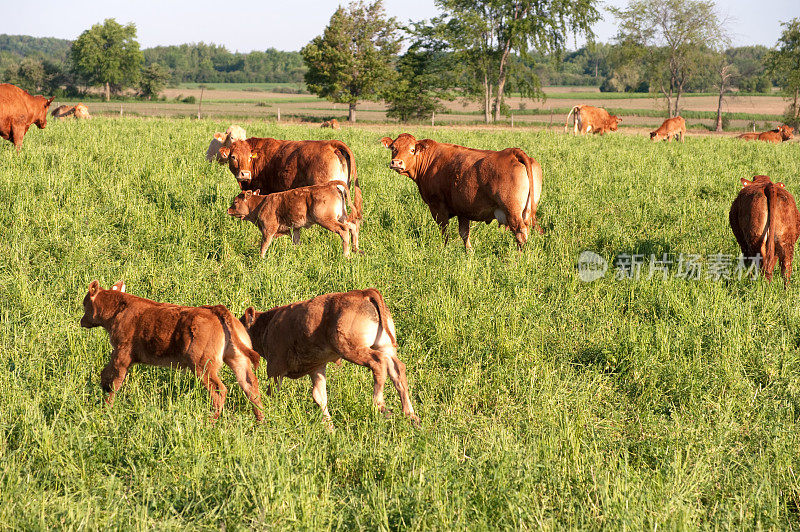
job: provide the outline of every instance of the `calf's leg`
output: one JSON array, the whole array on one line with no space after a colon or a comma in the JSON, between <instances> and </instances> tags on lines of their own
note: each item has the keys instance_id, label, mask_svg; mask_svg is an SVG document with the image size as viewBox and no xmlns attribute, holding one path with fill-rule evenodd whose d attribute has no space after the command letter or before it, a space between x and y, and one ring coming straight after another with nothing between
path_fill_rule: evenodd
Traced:
<instances>
[{"instance_id":1,"label":"calf's leg","mask_svg":"<svg viewBox=\"0 0 800 532\"><path fill-rule=\"evenodd\" d=\"M350 253L350 230L348 226L341 222L335 219L331 220L319 220L317 223L321 226L339 235L342 240L343 250L344 257L349 257Z\"/></svg>"},{"instance_id":2,"label":"calf's leg","mask_svg":"<svg viewBox=\"0 0 800 532\"><path fill-rule=\"evenodd\" d=\"M264 230L262 233L262 240L260 250L260 258L264 258L267 250L274 236L275 233Z\"/></svg>"},{"instance_id":3,"label":"calf's leg","mask_svg":"<svg viewBox=\"0 0 800 532\"><path fill-rule=\"evenodd\" d=\"M464 217L458 216L459 229L459 233L464 243L466 251L471 251L472 247L470 241L470 220Z\"/></svg>"},{"instance_id":4,"label":"calf's leg","mask_svg":"<svg viewBox=\"0 0 800 532\"><path fill-rule=\"evenodd\" d=\"M211 397L213 408L212 421L216 421L221 416L227 393L227 389L224 384L219 378L218 373L218 367L214 367L210 361L205 364L199 365L194 368L197 376L208 390Z\"/></svg>"},{"instance_id":5,"label":"calf's leg","mask_svg":"<svg viewBox=\"0 0 800 532\"><path fill-rule=\"evenodd\" d=\"M326 380L325 373L326 369L325 364L311 371L310 375L312 383L312 397L317 405L322 409L323 415L327 425L332 429L331 421L331 417L327 408L327 399Z\"/></svg>"},{"instance_id":6,"label":"calf's leg","mask_svg":"<svg viewBox=\"0 0 800 532\"><path fill-rule=\"evenodd\" d=\"M113 406L115 395L122 385L127 374L131 361L129 354L126 350L114 350L109 361L101 373L101 386L108 394L105 400L109 406Z\"/></svg>"},{"instance_id":7,"label":"calf's leg","mask_svg":"<svg viewBox=\"0 0 800 532\"><path fill-rule=\"evenodd\" d=\"M300 244L300 236L301 228L296 228L292 229L292 241L295 246L299 246Z\"/></svg>"},{"instance_id":8,"label":"calf's leg","mask_svg":"<svg viewBox=\"0 0 800 532\"><path fill-rule=\"evenodd\" d=\"M253 411L258 421L263 421L263 406L260 399L259 383L257 377L251 368L249 359L243 354L238 352L225 358L225 362L231 369L236 377L240 386L253 406Z\"/></svg>"}]
</instances>

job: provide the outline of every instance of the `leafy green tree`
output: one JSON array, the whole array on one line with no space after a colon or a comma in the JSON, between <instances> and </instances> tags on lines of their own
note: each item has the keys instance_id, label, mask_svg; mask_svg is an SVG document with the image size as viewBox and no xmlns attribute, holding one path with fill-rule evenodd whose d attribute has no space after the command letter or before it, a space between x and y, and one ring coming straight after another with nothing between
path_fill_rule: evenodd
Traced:
<instances>
[{"instance_id":1,"label":"leafy green tree","mask_svg":"<svg viewBox=\"0 0 800 532\"><path fill-rule=\"evenodd\" d=\"M122 87L133 85L138 79L141 70L142 56L136 37L136 24L121 25L112 18L105 20L103 24L95 24L88 30L84 31L72 45L71 56L76 73L91 84L104 86L106 102L110 99L111 85Z\"/></svg>"},{"instance_id":2,"label":"leafy green tree","mask_svg":"<svg viewBox=\"0 0 800 532\"><path fill-rule=\"evenodd\" d=\"M142 70L139 82L139 90L149 101L153 96L157 96L164 88L170 77L169 71L157 62L147 66Z\"/></svg>"},{"instance_id":3,"label":"leafy green tree","mask_svg":"<svg viewBox=\"0 0 800 532\"><path fill-rule=\"evenodd\" d=\"M786 95L793 99L788 113L796 124L800 118L800 72L800 18L795 18L782 24L784 29L775 49L769 52L767 60L768 72L778 78L778 82Z\"/></svg>"},{"instance_id":4,"label":"leafy green tree","mask_svg":"<svg viewBox=\"0 0 800 532\"><path fill-rule=\"evenodd\" d=\"M26 57L18 63L12 63L6 70L4 74L4 78L7 82L20 87L33 94L40 92L45 87L47 78L43 62L37 59Z\"/></svg>"},{"instance_id":5,"label":"leafy green tree","mask_svg":"<svg viewBox=\"0 0 800 532\"><path fill-rule=\"evenodd\" d=\"M680 98L692 79L701 70L707 57L705 53L709 44L724 40L725 35L724 24L716 13L714 0L629 0L627 8L608 8L620 20L620 30L616 40L629 46L639 46L650 70L651 85L657 85L667 101L669 117L678 116Z\"/></svg>"},{"instance_id":6,"label":"leafy green tree","mask_svg":"<svg viewBox=\"0 0 800 532\"><path fill-rule=\"evenodd\" d=\"M472 76L473 84L467 89L473 94L480 92L484 105L485 119L489 121L490 106L495 122L500 115L508 82L513 78L515 67L527 67L526 75L517 77L517 89L523 94L535 97L541 95L539 79L527 63L513 60L514 53L522 59L531 59L531 50L554 54L559 58L566 45L568 36L581 34L592 38L591 25L599 19L597 8L598 0L577 0L569 2L558 0L436 0L435 4L444 14L433 21L453 51L459 55L467 73Z\"/></svg>"},{"instance_id":7,"label":"leafy green tree","mask_svg":"<svg viewBox=\"0 0 800 532\"><path fill-rule=\"evenodd\" d=\"M315 38L300 51L308 70L304 76L309 92L337 103L347 103L349 107L349 121L355 122L358 102L364 100L378 100L395 78L393 63L400 48L400 40L397 34L398 27L394 18L385 18L382 0L378 0L371 4L351 3L347 9L339 6L322 35Z\"/></svg>"}]
</instances>

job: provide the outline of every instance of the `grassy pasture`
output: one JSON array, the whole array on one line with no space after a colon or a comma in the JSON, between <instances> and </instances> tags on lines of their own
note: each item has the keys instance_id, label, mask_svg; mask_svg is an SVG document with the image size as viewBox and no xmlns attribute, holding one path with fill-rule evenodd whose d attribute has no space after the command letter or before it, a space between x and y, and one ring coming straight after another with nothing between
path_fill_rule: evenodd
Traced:
<instances>
[{"instance_id":1,"label":"grassy pasture","mask_svg":"<svg viewBox=\"0 0 800 532\"><path fill-rule=\"evenodd\" d=\"M237 188L227 169L203 161L208 138L229 123L167 119L96 119L87 122L67 121L29 132L19 157L8 142L0 145L0 396L0 522L4 528L228 529L235 528L367 529L534 528L798 528L800 503L800 350L799 277L786 293L780 282L659 279L579 281L575 261L580 250L591 249L610 259L618 253L739 253L726 217L740 178L764 172L800 194L800 145L738 142L727 138L689 138L684 145L619 135L583 138L521 129L484 131L413 128L415 135L482 148L520 147L543 164L545 182L539 218L547 234L533 236L520 256L509 233L473 223L473 253L465 255L453 221L447 248L411 181L388 171L388 153L377 140L401 129L347 128L339 132L262 122L245 124L249 135L283 138L342 138L355 151L366 208L361 243L366 255L344 261L337 237L318 228L305 232L299 249L286 238L275 240L264 260L258 257L256 228L224 214ZM413 402L423 421L417 431L400 415L387 420L370 408L371 376L365 368L331 366L328 376L329 407L337 430L327 434L307 380L285 381L279 395L265 399L267 423L258 426L229 369L221 374L230 391L222 420L210 425L208 395L192 375L149 367L133 368L112 410L102 406L98 377L110 351L106 332L78 327L85 287L96 277L106 286L123 277L131 293L184 305L224 303L238 315L250 304L262 309L328 292L375 286L382 291L397 323L400 357L407 363ZM396 393L387 385L387 406L400 411Z\"/></svg>"}]
</instances>

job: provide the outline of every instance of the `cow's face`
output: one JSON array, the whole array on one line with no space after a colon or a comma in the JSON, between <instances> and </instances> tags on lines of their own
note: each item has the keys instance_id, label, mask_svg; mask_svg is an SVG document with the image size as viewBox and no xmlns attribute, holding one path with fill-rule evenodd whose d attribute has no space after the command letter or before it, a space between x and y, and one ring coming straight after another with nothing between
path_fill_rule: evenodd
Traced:
<instances>
[{"instance_id":1,"label":"cow's face","mask_svg":"<svg viewBox=\"0 0 800 532\"><path fill-rule=\"evenodd\" d=\"M793 128L787 125L783 125L779 127L779 129L781 136L784 141L791 140L793 137Z\"/></svg>"},{"instance_id":2,"label":"cow's face","mask_svg":"<svg viewBox=\"0 0 800 532\"><path fill-rule=\"evenodd\" d=\"M244 219L251 213L250 200L254 194L258 194L260 190L253 191L247 190L235 197L229 209L228 207L227 213L235 218Z\"/></svg>"},{"instance_id":3,"label":"cow's face","mask_svg":"<svg viewBox=\"0 0 800 532\"><path fill-rule=\"evenodd\" d=\"M54 97L47 99L41 96L37 96L37 99L42 105L37 116L34 121L35 124L38 128L43 129L47 126L47 116L50 105L54 99Z\"/></svg>"},{"instance_id":4,"label":"cow's face","mask_svg":"<svg viewBox=\"0 0 800 532\"><path fill-rule=\"evenodd\" d=\"M224 160L228 161L230 169L239 183L251 182L253 170L253 161L259 157L257 153L251 151L249 144L243 141L238 141L233 143L230 147L223 147L219 149L219 156Z\"/></svg>"},{"instance_id":5,"label":"cow's face","mask_svg":"<svg viewBox=\"0 0 800 532\"><path fill-rule=\"evenodd\" d=\"M657 135L658 135L657 131L653 131L651 132L650 133L650 137L651 141L656 141L657 139Z\"/></svg>"},{"instance_id":6,"label":"cow's face","mask_svg":"<svg viewBox=\"0 0 800 532\"><path fill-rule=\"evenodd\" d=\"M102 325L102 306L98 300L98 296L104 291L97 280L93 280L90 284L86 295L83 300L84 314L80 321L80 325L85 328L92 328ZM125 292L125 286L124 282L120 280L112 286L111 291Z\"/></svg>"},{"instance_id":7,"label":"cow's face","mask_svg":"<svg viewBox=\"0 0 800 532\"><path fill-rule=\"evenodd\" d=\"M622 120L618 116L614 115L610 115L609 126L610 131L617 131L618 129L618 125Z\"/></svg>"},{"instance_id":8,"label":"cow's face","mask_svg":"<svg viewBox=\"0 0 800 532\"><path fill-rule=\"evenodd\" d=\"M394 141L389 137L385 137L381 139L382 145L391 150L392 156L390 168L400 174L405 175L414 179L416 176L418 163L417 161L419 154L425 150L424 144L418 142L412 135L404 133L398 136Z\"/></svg>"}]
</instances>

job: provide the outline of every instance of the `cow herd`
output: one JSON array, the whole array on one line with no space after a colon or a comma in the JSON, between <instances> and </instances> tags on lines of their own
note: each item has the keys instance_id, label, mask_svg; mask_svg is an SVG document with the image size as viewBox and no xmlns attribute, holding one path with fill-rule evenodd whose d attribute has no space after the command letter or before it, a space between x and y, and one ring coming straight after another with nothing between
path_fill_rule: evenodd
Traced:
<instances>
[{"instance_id":1,"label":"cow herd","mask_svg":"<svg viewBox=\"0 0 800 532\"><path fill-rule=\"evenodd\" d=\"M239 320L223 305L188 307L156 302L126 293L122 281L105 290L93 280L84 298L81 327L105 327L113 350L100 378L110 405L133 363L192 369L211 395L214 420L221 414L227 390L218 373L223 364L230 367L260 421L264 417L256 371L261 357L267 361L268 393L280 386L281 378L310 376L313 396L330 428L325 373L328 362L341 363L341 359L369 368L374 375L373 404L388 415L382 393L387 374L397 390L403 413L416 423L418 419L411 404L405 366L398 358L395 325L381 293L374 288L327 294L261 312L249 307ZM341 237L344 255L349 256L351 247L358 252L363 206L354 153L340 140L283 140L249 137L240 126L231 126L225 133L216 133L206 153L206 160L226 164L241 188L227 212L230 216L254 223L262 234L260 253L263 258L274 236L291 235L294 243L299 245L301 229L319 225ZM543 233L536 217L544 183L541 165L519 148L480 150L402 134L396 138L384 137L379 142L392 153L388 168L413 180L447 244L447 227L451 218L456 217L465 249L470 250L470 222L497 223L511 230L520 251L527 242L531 228ZM794 199L781 183L774 183L766 176L756 176L752 181L742 179L743 187L730 210L729 223L745 257L764 257L761 266L769 280L778 259L787 285L790 279L794 245L800 234L800 217ZM18 150L30 124L44 128L51 99L31 95L9 84L0 85L0 136L13 142ZM618 118L602 109L578 105L569 112L575 115L574 133L604 133L617 130ZM652 140L683 138L687 127L683 117L671 118L650 134ZM792 129L785 125L774 132L782 141L792 138ZM71 114L84 113L75 107Z\"/></svg>"}]
</instances>

